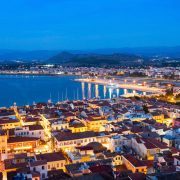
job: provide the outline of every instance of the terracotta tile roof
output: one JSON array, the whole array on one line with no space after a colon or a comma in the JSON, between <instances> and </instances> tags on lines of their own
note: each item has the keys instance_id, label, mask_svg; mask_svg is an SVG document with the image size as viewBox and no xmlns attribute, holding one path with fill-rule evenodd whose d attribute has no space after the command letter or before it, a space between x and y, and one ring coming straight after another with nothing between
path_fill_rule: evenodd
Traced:
<instances>
[{"instance_id":1,"label":"terracotta tile roof","mask_svg":"<svg viewBox=\"0 0 180 180\"><path fill-rule=\"evenodd\" d=\"M13 163L13 160L11 159L6 159L8 160L4 160L5 169L7 170L10 169L14 169L23 168L28 166L28 163L27 162L23 163L15 163L17 164Z\"/></svg>"},{"instance_id":2,"label":"terracotta tile roof","mask_svg":"<svg viewBox=\"0 0 180 180\"><path fill-rule=\"evenodd\" d=\"M152 138L147 140L149 141L149 142L153 144L157 147L161 149L167 149L168 147L166 143L158 141L158 140Z\"/></svg>"},{"instance_id":3,"label":"terracotta tile roof","mask_svg":"<svg viewBox=\"0 0 180 180\"><path fill-rule=\"evenodd\" d=\"M144 165L145 165L149 168L153 167L154 163L154 161L152 160L144 160L142 161Z\"/></svg>"},{"instance_id":4,"label":"terracotta tile roof","mask_svg":"<svg viewBox=\"0 0 180 180\"><path fill-rule=\"evenodd\" d=\"M112 172L113 171L110 165L95 165L97 166L92 166L89 168L92 173L101 172Z\"/></svg>"},{"instance_id":5,"label":"terracotta tile roof","mask_svg":"<svg viewBox=\"0 0 180 180\"><path fill-rule=\"evenodd\" d=\"M47 163L47 161L45 160L36 160L38 161L31 162L30 165L32 167L43 165L46 165Z\"/></svg>"},{"instance_id":6,"label":"terracotta tile roof","mask_svg":"<svg viewBox=\"0 0 180 180\"><path fill-rule=\"evenodd\" d=\"M50 153L40 154L36 155L37 160L46 160L48 162L57 161L62 160L66 160L65 156L60 152L54 152Z\"/></svg>"},{"instance_id":7,"label":"terracotta tile roof","mask_svg":"<svg viewBox=\"0 0 180 180\"><path fill-rule=\"evenodd\" d=\"M11 123L16 123L20 122L16 119L6 118L1 118L0 120L0 124L11 124L9 123L13 124Z\"/></svg>"},{"instance_id":8,"label":"terracotta tile roof","mask_svg":"<svg viewBox=\"0 0 180 180\"><path fill-rule=\"evenodd\" d=\"M80 150L80 151L93 150L93 148L92 147L84 146L82 146L78 147L80 146L77 147L75 148Z\"/></svg>"},{"instance_id":9,"label":"terracotta tile roof","mask_svg":"<svg viewBox=\"0 0 180 180\"><path fill-rule=\"evenodd\" d=\"M43 130L43 127L40 125L30 125L29 128L30 131L39 130Z\"/></svg>"},{"instance_id":10,"label":"terracotta tile roof","mask_svg":"<svg viewBox=\"0 0 180 180\"><path fill-rule=\"evenodd\" d=\"M158 147L153 144L147 141L144 143L144 146L148 149L154 149Z\"/></svg>"},{"instance_id":11,"label":"terracotta tile roof","mask_svg":"<svg viewBox=\"0 0 180 180\"><path fill-rule=\"evenodd\" d=\"M97 135L97 133L92 131L88 131L84 132L75 133L69 132L59 132L56 136L55 134L55 138L59 141L64 141L73 140L87 138L92 137L96 137Z\"/></svg>"},{"instance_id":12,"label":"terracotta tile roof","mask_svg":"<svg viewBox=\"0 0 180 180\"><path fill-rule=\"evenodd\" d=\"M146 175L142 173L132 173L127 176L131 179L129 180L146 180Z\"/></svg>"},{"instance_id":13,"label":"terracotta tile roof","mask_svg":"<svg viewBox=\"0 0 180 180\"><path fill-rule=\"evenodd\" d=\"M129 161L134 167L139 167L146 166L145 163L144 165L142 161L135 158L134 156L127 154L128 155L123 155L123 157Z\"/></svg>"},{"instance_id":14,"label":"terracotta tile roof","mask_svg":"<svg viewBox=\"0 0 180 180\"><path fill-rule=\"evenodd\" d=\"M40 140L38 138L32 137L22 137L18 136L16 137L11 137L8 139L8 143L12 143L21 142L34 141Z\"/></svg>"}]
</instances>

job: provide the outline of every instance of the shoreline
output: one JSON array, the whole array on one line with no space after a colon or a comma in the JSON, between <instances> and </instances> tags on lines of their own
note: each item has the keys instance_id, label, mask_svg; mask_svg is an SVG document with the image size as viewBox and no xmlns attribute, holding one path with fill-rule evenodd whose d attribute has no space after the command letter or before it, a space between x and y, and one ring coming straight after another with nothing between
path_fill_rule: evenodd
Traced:
<instances>
[{"instance_id":1,"label":"shoreline","mask_svg":"<svg viewBox=\"0 0 180 180\"><path fill-rule=\"evenodd\" d=\"M140 86L132 84L122 84L115 82L114 82L116 86L115 88L129 89L134 90L145 92L147 92L161 94L163 93L163 89L151 87ZM111 83L109 82L102 82L102 80L97 80L99 79L92 81L88 79L75 79L75 81L77 81L87 83L97 84L111 86Z\"/></svg>"},{"instance_id":2,"label":"shoreline","mask_svg":"<svg viewBox=\"0 0 180 180\"><path fill-rule=\"evenodd\" d=\"M73 75L67 74L47 74L49 73L43 74L39 74L25 73L0 73L0 76L3 75L1 76L6 75L12 75L13 76L14 75L19 76L17 75L30 76L57 76L55 77L62 76L75 76L79 77L81 75L75 75L71 74Z\"/></svg>"}]
</instances>

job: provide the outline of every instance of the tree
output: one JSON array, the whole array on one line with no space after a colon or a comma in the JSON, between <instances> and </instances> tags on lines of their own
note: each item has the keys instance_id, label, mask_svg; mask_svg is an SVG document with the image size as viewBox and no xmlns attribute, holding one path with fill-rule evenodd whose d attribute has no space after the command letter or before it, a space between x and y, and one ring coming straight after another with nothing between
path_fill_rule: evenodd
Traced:
<instances>
[{"instance_id":1,"label":"tree","mask_svg":"<svg viewBox=\"0 0 180 180\"><path fill-rule=\"evenodd\" d=\"M149 113L148 107L145 105L143 105L143 109L146 114Z\"/></svg>"},{"instance_id":2,"label":"tree","mask_svg":"<svg viewBox=\"0 0 180 180\"><path fill-rule=\"evenodd\" d=\"M167 88L166 91L166 96L173 96L173 87L169 87L171 88Z\"/></svg>"}]
</instances>

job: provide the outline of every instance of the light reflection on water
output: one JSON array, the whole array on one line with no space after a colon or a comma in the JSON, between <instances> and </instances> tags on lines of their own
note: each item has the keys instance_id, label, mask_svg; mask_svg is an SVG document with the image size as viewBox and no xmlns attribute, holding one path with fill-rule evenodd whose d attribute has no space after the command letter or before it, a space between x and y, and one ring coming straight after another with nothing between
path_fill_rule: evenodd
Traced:
<instances>
[{"instance_id":1,"label":"light reflection on water","mask_svg":"<svg viewBox=\"0 0 180 180\"><path fill-rule=\"evenodd\" d=\"M17 105L33 104L33 102L47 102L51 98L52 102L62 101L67 99L72 100L88 98L93 98L97 97L102 98L109 98L116 97L125 93L132 93L132 90L116 89L109 87L101 85L97 85L89 83L81 83L73 80L78 77L75 76L35 76L13 75L0 75L0 107L5 106L11 106L15 101Z\"/></svg>"}]
</instances>

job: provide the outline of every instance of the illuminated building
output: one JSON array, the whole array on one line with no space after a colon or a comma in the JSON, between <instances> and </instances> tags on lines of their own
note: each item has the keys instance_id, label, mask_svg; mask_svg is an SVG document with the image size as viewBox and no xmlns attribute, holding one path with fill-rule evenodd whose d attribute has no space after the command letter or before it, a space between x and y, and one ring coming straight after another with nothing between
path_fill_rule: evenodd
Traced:
<instances>
[{"instance_id":1,"label":"illuminated building","mask_svg":"<svg viewBox=\"0 0 180 180\"><path fill-rule=\"evenodd\" d=\"M1 161L7 158L7 146L8 132L4 130L0 130L0 161Z\"/></svg>"},{"instance_id":2,"label":"illuminated building","mask_svg":"<svg viewBox=\"0 0 180 180\"><path fill-rule=\"evenodd\" d=\"M46 160L47 162L47 170L49 171L55 169L63 169L64 171L65 166L67 162L67 161L63 153L61 152L52 152L54 153L50 153L40 154L36 155L36 159L39 160Z\"/></svg>"},{"instance_id":3,"label":"illuminated building","mask_svg":"<svg viewBox=\"0 0 180 180\"><path fill-rule=\"evenodd\" d=\"M160 113L162 112L155 111L157 112L153 112L151 113L154 120L156 120L156 122L163 123L164 123L164 114Z\"/></svg>"},{"instance_id":4,"label":"illuminated building","mask_svg":"<svg viewBox=\"0 0 180 180\"><path fill-rule=\"evenodd\" d=\"M21 122L16 119L12 119L8 117L2 117L4 118L0 118L0 125L1 129L12 129L20 126L21 124L19 123Z\"/></svg>"},{"instance_id":5,"label":"illuminated building","mask_svg":"<svg viewBox=\"0 0 180 180\"><path fill-rule=\"evenodd\" d=\"M82 119L81 121L79 120L73 119L75 120L71 120L69 124L69 128L72 132L73 133L84 132L88 130L88 129L85 122L82 122Z\"/></svg>"},{"instance_id":6,"label":"illuminated building","mask_svg":"<svg viewBox=\"0 0 180 180\"><path fill-rule=\"evenodd\" d=\"M32 126L27 126L19 127L15 128L15 136L29 137L33 137L38 138L42 140L46 139L45 138L44 130L42 126L40 125L30 125Z\"/></svg>"},{"instance_id":7,"label":"illuminated building","mask_svg":"<svg viewBox=\"0 0 180 180\"><path fill-rule=\"evenodd\" d=\"M20 153L25 152L34 152L35 148L39 145L39 140L38 138L30 137L22 137L16 136L18 137L9 137L7 141L8 145L7 143L8 152Z\"/></svg>"},{"instance_id":8,"label":"illuminated building","mask_svg":"<svg viewBox=\"0 0 180 180\"><path fill-rule=\"evenodd\" d=\"M133 173L138 172L146 173L147 171L147 166L142 163L143 162L137 159L131 155L122 155L122 161L124 165L125 165L127 169L132 171Z\"/></svg>"},{"instance_id":9,"label":"illuminated building","mask_svg":"<svg viewBox=\"0 0 180 180\"><path fill-rule=\"evenodd\" d=\"M88 116L87 121L86 119L87 125L89 130L98 132L103 131L105 130L104 125L106 125L108 121L107 121L106 117L97 115L90 115L92 116Z\"/></svg>"}]
</instances>

